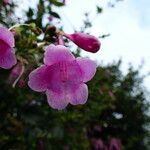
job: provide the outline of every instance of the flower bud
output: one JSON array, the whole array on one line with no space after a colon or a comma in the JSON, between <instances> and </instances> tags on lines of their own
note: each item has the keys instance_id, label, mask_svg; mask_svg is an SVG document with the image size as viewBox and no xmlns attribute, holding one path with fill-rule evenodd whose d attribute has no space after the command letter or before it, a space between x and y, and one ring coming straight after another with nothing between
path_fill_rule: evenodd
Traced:
<instances>
[{"instance_id":1,"label":"flower bud","mask_svg":"<svg viewBox=\"0 0 150 150\"><path fill-rule=\"evenodd\" d=\"M25 84L23 80L24 79L21 79L22 76L24 72L24 66L19 63L11 70L8 80L9 85L10 84L12 84L13 87L15 87L18 81L19 85L19 87L23 87L24 83Z\"/></svg>"},{"instance_id":2,"label":"flower bud","mask_svg":"<svg viewBox=\"0 0 150 150\"><path fill-rule=\"evenodd\" d=\"M73 42L78 46L86 51L90 52L95 53L100 49L101 44L99 40L95 37L94 36L83 33L75 33L73 34L64 34L65 37L69 39Z\"/></svg>"},{"instance_id":3,"label":"flower bud","mask_svg":"<svg viewBox=\"0 0 150 150\"><path fill-rule=\"evenodd\" d=\"M48 16L47 18L49 22L52 22L53 20L53 16Z\"/></svg>"}]
</instances>

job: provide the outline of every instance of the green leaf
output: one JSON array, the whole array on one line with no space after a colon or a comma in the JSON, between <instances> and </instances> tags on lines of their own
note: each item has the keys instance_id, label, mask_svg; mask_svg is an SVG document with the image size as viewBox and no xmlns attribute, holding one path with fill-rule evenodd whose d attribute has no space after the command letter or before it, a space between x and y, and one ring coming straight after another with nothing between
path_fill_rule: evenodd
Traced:
<instances>
[{"instance_id":1,"label":"green leaf","mask_svg":"<svg viewBox=\"0 0 150 150\"><path fill-rule=\"evenodd\" d=\"M32 9L30 7L27 13L27 15L30 19L34 14L34 13Z\"/></svg>"},{"instance_id":2,"label":"green leaf","mask_svg":"<svg viewBox=\"0 0 150 150\"><path fill-rule=\"evenodd\" d=\"M50 2L56 6L60 7L64 6L64 3L60 2L59 2L56 0L50 0Z\"/></svg>"},{"instance_id":3,"label":"green leaf","mask_svg":"<svg viewBox=\"0 0 150 150\"><path fill-rule=\"evenodd\" d=\"M55 12L52 12L51 10L50 14L56 18L59 18L60 20L60 16Z\"/></svg>"},{"instance_id":4,"label":"green leaf","mask_svg":"<svg viewBox=\"0 0 150 150\"><path fill-rule=\"evenodd\" d=\"M97 6L96 9L97 7L97 11L98 15L100 13L102 13L103 9L101 7Z\"/></svg>"}]
</instances>

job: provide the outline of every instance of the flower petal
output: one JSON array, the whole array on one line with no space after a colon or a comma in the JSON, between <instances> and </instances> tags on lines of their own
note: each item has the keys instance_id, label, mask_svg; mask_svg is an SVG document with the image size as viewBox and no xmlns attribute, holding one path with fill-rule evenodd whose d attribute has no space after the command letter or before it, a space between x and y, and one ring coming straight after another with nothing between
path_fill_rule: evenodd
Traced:
<instances>
[{"instance_id":1,"label":"flower petal","mask_svg":"<svg viewBox=\"0 0 150 150\"><path fill-rule=\"evenodd\" d=\"M78 57L76 60L79 66L82 71L83 75L83 82L86 82L92 79L96 72L96 63L93 61L89 59L85 58Z\"/></svg>"},{"instance_id":2,"label":"flower petal","mask_svg":"<svg viewBox=\"0 0 150 150\"><path fill-rule=\"evenodd\" d=\"M75 59L73 55L65 46L61 45L56 45L58 46L52 45L50 45L46 50L44 58L44 63L47 65L51 65L61 61L70 61L74 59Z\"/></svg>"},{"instance_id":3,"label":"flower petal","mask_svg":"<svg viewBox=\"0 0 150 150\"><path fill-rule=\"evenodd\" d=\"M76 62L77 61L72 61L68 62L62 62L54 64L50 66L49 67L49 75L50 81L48 87L48 89L52 89L50 90L57 92L61 90L61 89L64 90L69 86L73 84L79 84L83 82L82 74L81 70L79 66Z\"/></svg>"},{"instance_id":4,"label":"flower petal","mask_svg":"<svg viewBox=\"0 0 150 150\"><path fill-rule=\"evenodd\" d=\"M69 101L72 105L85 104L88 98L88 88L86 84L83 83L79 85L72 85L70 88L69 92L68 93L68 97Z\"/></svg>"},{"instance_id":5,"label":"flower petal","mask_svg":"<svg viewBox=\"0 0 150 150\"><path fill-rule=\"evenodd\" d=\"M3 51L0 53L0 67L5 69L9 69L17 63L16 56L15 57L14 49L13 48L7 47L8 48L4 50L6 51L1 50Z\"/></svg>"},{"instance_id":6,"label":"flower petal","mask_svg":"<svg viewBox=\"0 0 150 150\"><path fill-rule=\"evenodd\" d=\"M46 91L46 92L48 103L52 108L60 110L64 109L68 104L68 102L66 98L65 91L63 92L56 92L49 90Z\"/></svg>"},{"instance_id":7,"label":"flower petal","mask_svg":"<svg viewBox=\"0 0 150 150\"><path fill-rule=\"evenodd\" d=\"M47 66L44 65L36 69L29 74L29 80L28 84L31 89L35 91L40 92L46 91L49 81L49 77L48 66Z\"/></svg>"},{"instance_id":8,"label":"flower petal","mask_svg":"<svg viewBox=\"0 0 150 150\"><path fill-rule=\"evenodd\" d=\"M0 27L0 39L4 41L6 43L11 47L14 47L15 41L14 40L14 36L8 29L4 27Z\"/></svg>"}]
</instances>

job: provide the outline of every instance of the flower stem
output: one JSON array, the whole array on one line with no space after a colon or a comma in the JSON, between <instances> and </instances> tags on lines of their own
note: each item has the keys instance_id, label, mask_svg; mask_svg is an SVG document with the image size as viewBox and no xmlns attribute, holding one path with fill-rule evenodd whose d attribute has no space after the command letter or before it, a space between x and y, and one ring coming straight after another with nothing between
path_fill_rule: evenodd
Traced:
<instances>
[{"instance_id":1,"label":"flower stem","mask_svg":"<svg viewBox=\"0 0 150 150\"><path fill-rule=\"evenodd\" d=\"M60 45L64 45L64 41L62 36L60 34L58 37L58 44Z\"/></svg>"},{"instance_id":2,"label":"flower stem","mask_svg":"<svg viewBox=\"0 0 150 150\"><path fill-rule=\"evenodd\" d=\"M12 86L14 89L16 85L19 80L23 74L25 69L24 65L23 64L22 69L18 77L14 82Z\"/></svg>"},{"instance_id":3,"label":"flower stem","mask_svg":"<svg viewBox=\"0 0 150 150\"><path fill-rule=\"evenodd\" d=\"M27 24L15 24L15 25L9 28L9 31L13 29L14 28L21 26L28 26L29 27L31 25Z\"/></svg>"}]
</instances>

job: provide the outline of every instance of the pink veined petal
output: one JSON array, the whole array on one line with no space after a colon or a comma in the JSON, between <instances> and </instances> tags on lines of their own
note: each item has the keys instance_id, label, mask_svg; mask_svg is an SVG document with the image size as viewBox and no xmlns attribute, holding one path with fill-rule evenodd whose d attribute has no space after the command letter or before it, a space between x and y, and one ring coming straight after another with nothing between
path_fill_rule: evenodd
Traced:
<instances>
[{"instance_id":1,"label":"pink veined petal","mask_svg":"<svg viewBox=\"0 0 150 150\"><path fill-rule=\"evenodd\" d=\"M79 68L77 63L75 62L77 61L73 61L71 62L64 62L56 64L49 66L50 83L48 86L47 94L48 100L49 105L53 108L58 109L64 109L67 105L70 101L70 103L75 105L78 104L83 104L86 102L88 95L88 90L87 86L83 83L82 82L82 75Z\"/></svg>"},{"instance_id":2,"label":"pink veined petal","mask_svg":"<svg viewBox=\"0 0 150 150\"><path fill-rule=\"evenodd\" d=\"M73 55L65 46L61 45L56 45L58 46L52 45L48 46L48 47L45 52L44 61L45 64L47 65L51 65L57 63L61 61L70 61L75 59Z\"/></svg>"},{"instance_id":3,"label":"pink veined petal","mask_svg":"<svg viewBox=\"0 0 150 150\"><path fill-rule=\"evenodd\" d=\"M83 82L82 74L81 70L79 66L76 62L77 61L70 61L68 62L61 62L54 64L50 66L49 65L49 70L50 84L48 85L48 89L49 89L56 92L60 91L62 88L62 90L66 90L66 88L69 88L67 87L73 84L79 84Z\"/></svg>"},{"instance_id":4,"label":"pink veined petal","mask_svg":"<svg viewBox=\"0 0 150 150\"><path fill-rule=\"evenodd\" d=\"M61 74L61 72L59 64L56 64L49 66L49 70L48 68L49 74L48 72L49 76L49 80L50 82L48 84L47 88L53 91L54 92L59 92L65 89L63 88L65 87L63 87L61 79L62 79Z\"/></svg>"},{"instance_id":5,"label":"pink veined petal","mask_svg":"<svg viewBox=\"0 0 150 150\"><path fill-rule=\"evenodd\" d=\"M7 50L6 48L4 52L3 49L1 53L0 51L0 67L5 69L9 69L14 66L17 62L16 57L14 51L14 49L9 47L7 47ZM0 50L1 52L1 48Z\"/></svg>"},{"instance_id":6,"label":"pink veined petal","mask_svg":"<svg viewBox=\"0 0 150 150\"><path fill-rule=\"evenodd\" d=\"M62 62L60 62L57 64L60 72L60 77L62 82L73 83L78 84L82 82L83 82L82 71L76 61L75 59L74 61Z\"/></svg>"},{"instance_id":7,"label":"pink veined petal","mask_svg":"<svg viewBox=\"0 0 150 150\"><path fill-rule=\"evenodd\" d=\"M82 71L83 75L83 82L86 82L92 79L96 72L96 63L93 61L89 59L85 58L78 57L76 60L78 64Z\"/></svg>"},{"instance_id":8,"label":"pink veined petal","mask_svg":"<svg viewBox=\"0 0 150 150\"><path fill-rule=\"evenodd\" d=\"M44 65L32 71L29 75L29 80L28 84L31 89L38 92L42 92L47 90L47 87L50 79L49 78L48 66Z\"/></svg>"},{"instance_id":9,"label":"pink veined petal","mask_svg":"<svg viewBox=\"0 0 150 150\"><path fill-rule=\"evenodd\" d=\"M14 40L14 36L8 29L4 27L0 27L0 40L2 40L6 43L11 47L14 47L15 41Z\"/></svg>"},{"instance_id":10,"label":"pink veined petal","mask_svg":"<svg viewBox=\"0 0 150 150\"><path fill-rule=\"evenodd\" d=\"M46 91L46 92L48 103L52 108L60 110L64 109L68 104L68 100L67 102L65 91L61 92L56 92L49 90Z\"/></svg>"},{"instance_id":11,"label":"pink veined petal","mask_svg":"<svg viewBox=\"0 0 150 150\"><path fill-rule=\"evenodd\" d=\"M82 83L79 85L73 85L71 86L69 91L68 94L69 103L73 104L71 105L85 104L88 98L88 88L86 84Z\"/></svg>"}]
</instances>

